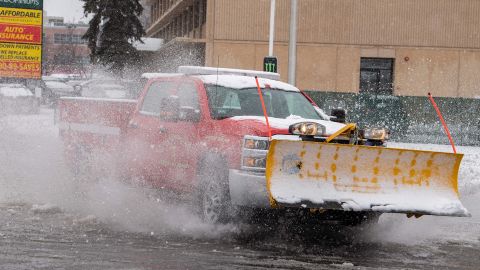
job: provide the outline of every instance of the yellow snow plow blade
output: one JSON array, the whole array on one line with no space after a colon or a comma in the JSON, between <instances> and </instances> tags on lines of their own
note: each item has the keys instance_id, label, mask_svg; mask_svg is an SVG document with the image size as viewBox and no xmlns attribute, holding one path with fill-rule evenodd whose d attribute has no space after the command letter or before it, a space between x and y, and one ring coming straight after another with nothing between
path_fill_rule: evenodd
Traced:
<instances>
[{"instance_id":1,"label":"yellow snow plow blade","mask_svg":"<svg viewBox=\"0 0 480 270\"><path fill-rule=\"evenodd\" d=\"M405 213L411 215L470 216L461 203L458 196L457 180L460 163L464 155L446 153L376 147L297 141L273 140L268 154L266 176L268 190L272 207L286 206L327 209L335 209L349 211L367 211Z\"/></svg>"}]
</instances>

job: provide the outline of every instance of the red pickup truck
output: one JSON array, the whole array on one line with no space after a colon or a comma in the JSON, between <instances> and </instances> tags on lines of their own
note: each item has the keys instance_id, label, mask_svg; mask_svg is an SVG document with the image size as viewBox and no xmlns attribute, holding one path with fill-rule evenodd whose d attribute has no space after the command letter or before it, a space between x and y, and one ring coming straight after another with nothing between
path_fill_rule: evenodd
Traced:
<instances>
[{"instance_id":1,"label":"red pickup truck","mask_svg":"<svg viewBox=\"0 0 480 270\"><path fill-rule=\"evenodd\" d=\"M376 205L390 205L379 209L386 212L408 212L410 208L395 207L384 202L385 195L367 196L358 187L358 183L339 185L342 170L346 172L344 179L360 182L373 179L366 188L376 191L382 188L378 183L378 165L373 171L367 163L362 166L351 165L363 161L353 157L363 152L365 163L371 156L371 164L378 164L382 154L375 147L353 148L345 152L337 147L330 158L322 154L326 162L343 158L351 161L327 165L322 175L326 176L325 181L312 180L312 187L318 188L320 183L329 183L329 175L334 175L332 191L342 193L327 193L337 203L324 203L321 207L304 203L298 198L291 199L287 191L271 187L265 173L270 145L277 140L328 142L355 145L381 145L386 136L383 130L371 130L363 133L349 125L333 121L306 95L294 86L278 81L278 74L239 70L192 67L181 67L178 74L146 74L148 81L136 100L119 100L76 98L62 98L58 105L60 134L65 144L65 155L75 171L90 167L83 164L94 161L96 167L108 166L103 161L113 162L122 179L130 179L148 187L170 191L179 196L193 198L203 218L211 222L224 222L232 215L231 209L278 209L272 199L273 191L277 192L276 202L310 212L329 214L323 218L335 217L356 224L378 215L370 210ZM301 171L303 162L284 159L295 166L289 169L293 173ZM265 117L259 93L260 87L269 118ZM429 209L413 208L413 213L427 213ZM365 168L361 179L357 180L355 173ZM312 171L321 169L318 162L310 166ZM313 131L313 135L303 136L298 133ZM361 203L366 200L369 204L351 204L356 200ZM310 159L320 158L320 152ZM395 204L405 196L400 194ZM356 210L345 215L344 210ZM411 155L417 157L423 153L415 153ZM392 156L385 156L385 160L391 160ZM399 188L395 187L392 192L398 192ZM314 202L325 202L314 198ZM294 184L296 193L299 185ZM348 195L348 201L342 201Z\"/></svg>"},{"instance_id":2,"label":"red pickup truck","mask_svg":"<svg viewBox=\"0 0 480 270\"><path fill-rule=\"evenodd\" d=\"M115 158L116 167L121 176L127 179L134 179L154 188L168 189L183 194L197 195L203 217L213 222L226 220L225 206L230 205L265 208L270 207L265 178L266 156L269 144L269 134L258 93L255 76L257 76L265 98L272 136L290 136L299 139L288 131L291 124L306 121L319 123L326 127L325 136L331 135L345 125L333 122L305 95L294 86L278 81L278 74L239 70L181 67L178 74L147 74L148 81L137 100L117 100L82 98L62 98L58 105L60 135L64 142L66 157L74 170L78 170L96 154L103 153Z\"/></svg>"}]
</instances>

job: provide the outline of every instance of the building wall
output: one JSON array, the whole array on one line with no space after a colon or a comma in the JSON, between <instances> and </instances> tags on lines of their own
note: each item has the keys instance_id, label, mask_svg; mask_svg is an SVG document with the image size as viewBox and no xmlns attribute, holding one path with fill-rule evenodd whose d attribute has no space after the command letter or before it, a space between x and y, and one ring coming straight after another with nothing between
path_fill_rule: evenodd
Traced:
<instances>
[{"instance_id":1,"label":"building wall","mask_svg":"<svg viewBox=\"0 0 480 270\"><path fill-rule=\"evenodd\" d=\"M300 0L298 4L298 42L305 43L392 46L466 48L480 48L480 5L479 0ZM215 38L222 40L242 40L263 41L267 40L270 6L270 0L209 0L209 4L215 5ZM287 42L289 36L290 0L277 0L276 26L276 41Z\"/></svg>"},{"instance_id":2,"label":"building wall","mask_svg":"<svg viewBox=\"0 0 480 270\"><path fill-rule=\"evenodd\" d=\"M205 19L206 0L145 0L148 4L150 12L150 18L151 22L146 30L147 36L152 37L161 38L167 41L167 42L178 37L184 37L198 39L202 39L205 35Z\"/></svg>"},{"instance_id":3,"label":"building wall","mask_svg":"<svg viewBox=\"0 0 480 270\"><path fill-rule=\"evenodd\" d=\"M476 97L480 96L480 30L480 1L472 0L359 0L301 0L298 6L297 85L303 89L349 92L359 92L360 64L361 57L395 58L394 79L394 95L425 95L428 91L438 96L449 96ZM206 65L255 69L262 69L263 57L267 55L268 30L270 1L266 0L209 0L207 18L207 40ZM283 80L287 81L290 0L277 0L275 44L274 53L279 59L279 71Z\"/></svg>"},{"instance_id":4,"label":"building wall","mask_svg":"<svg viewBox=\"0 0 480 270\"><path fill-rule=\"evenodd\" d=\"M480 15L480 1L476 0L300 0L298 4L297 86L303 89L327 91L358 92L360 87L360 61L362 57L394 58L394 95L425 95L428 91L438 96L480 97ZM179 36L200 39L205 43L205 65L249 69L262 69L263 57L267 55L268 48L270 0L206 0L206 22L201 21L201 35L177 30L191 24L188 13L178 11L200 0L149 0L150 5L156 4L152 17L153 24L148 30L149 36L171 39ZM281 79L287 81L290 0L277 0L274 54L278 57Z\"/></svg>"},{"instance_id":5,"label":"building wall","mask_svg":"<svg viewBox=\"0 0 480 270\"><path fill-rule=\"evenodd\" d=\"M365 57L395 58L394 75L394 95L421 96L430 92L436 96L476 98L480 97L480 52L476 50L424 48L415 48L403 47L386 49L382 48L368 48L356 46L350 46L307 44L298 44L297 49L297 86L302 89L328 91L351 92L359 92L360 70L360 58ZM210 44L213 55L210 60L205 62L207 66L213 66L262 70L263 59L268 53L268 45L264 43L216 41ZM287 81L288 63L288 43L274 45L274 51L279 61L278 71L283 81Z\"/></svg>"},{"instance_id":6,"label":"building wall","mask_svg":"<svg viewBox=\"0 0 480 270\"><path fill-rule=\"evenodd\" d=\"M84 35L88 28L86 25L77 26L73 25L63 25L59 26L47 25L44 29L43 56L44 73L48 74L53 73L84 73L89 63L89 59L90 51L85 40L79 40L78 38ZM55 39L55 35L73 36L77 39L73 41Z\"/></svg>"},{"instance_id":7,"label":"building wall","mask_svg":"<svg viewBox=\"0 0 480 270\"><path fill-rule=\"evenodd\" d=\"M302 89L332 91L353 92L357 92L359 87L360 67L360 50L355 48L349 47L324 46L315 44L299 44L297 47L297 86ZM212 43L208 43L212 52L211 60L206 62L206 66L211 66L263 70L263 59L268 53L268 44L257 42L240 42L216 41ZM287 81L288 65L288 43L277 43L274 47L274 53L278 59L278 71L281 76L281 80Z\"/></svg>"}]
</instances>

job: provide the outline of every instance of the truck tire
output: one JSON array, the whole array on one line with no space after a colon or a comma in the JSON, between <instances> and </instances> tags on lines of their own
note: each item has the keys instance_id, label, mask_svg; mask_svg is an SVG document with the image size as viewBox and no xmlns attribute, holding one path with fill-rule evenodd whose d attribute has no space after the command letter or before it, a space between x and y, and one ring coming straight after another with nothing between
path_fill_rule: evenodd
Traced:
<instances>
[{"instance_id":1,"label":"truck tire","mask_svg":"<svg viewBox=\"0 0 480 270\"><path fill-rule=\"evenodd\" d=\"M200 216L204 222L215 224L221 224L229 222L231 218L231 207L228 182L228 168L223 159L207 157L204 162L202 162L199 169L198 178L198 208Z\"/></svg>"}]
</instances>

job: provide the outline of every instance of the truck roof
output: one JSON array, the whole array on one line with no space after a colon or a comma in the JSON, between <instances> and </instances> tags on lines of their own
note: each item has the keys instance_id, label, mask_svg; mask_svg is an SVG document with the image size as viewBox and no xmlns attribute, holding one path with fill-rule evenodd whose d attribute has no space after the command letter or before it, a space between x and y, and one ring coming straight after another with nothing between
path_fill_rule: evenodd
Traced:
<instances>
[{"instance_id":1,"label":"truck roof","mask_svg":"<svg viewBox=\"0 0 480 270\"><path fill-rule=\"evenodd\" d=\"M183 76L186 74L178 73L143 73L141 76L142 78L147 79L163 78L174 77Z\"/></svg>"},{"instance_id":2,"label":"truck roof","mask_svg":"<svg viewBox=\"0 0 480 270\"><path fill-rule=\"evenodd\" d=\"M256 83L255 78L250 76L228 75L198 75L196 76L192 76L202 80L206 84L216 85L226 87L238 89L253 88L257 87ZM283 82L269 79L262 78L258 78L259 83L261 88L267 88L278 89L288 91L299 92L300 90L294 86Z\"/></svg>"},{"instance_id":3,"label":"truck roof","mask_svg":"<svg viewBox=\"0 0 480 270\"><path fill-rule=\"evenodd\" d=\"M276 73L262 71L242 69L225 68L215 67L193 66L179 66L177 72L187 75L232 75L254 77L263 78L275 80L280 80L280 74Z\"/></svg>"},{"instance_id":4,"label":"truck roof","mask_svg":"<svg viewBox=\"0 0 480 270\"><path fill-rule=\"evenodd\" d=\"M141 78L148 79L169 78L185 76L199 79L206 84L216 85L226 87L237 89L256 88L256 82L254 76L230 75L190 75L179 73L144 73ZM280 81L270 79L262 78L258 78L260 86L263 88L267 88L278 89L286 91L290 91L299 92L300 90L294 86Z\"/></svg>"},{"instance_id":5,"label":"truck roof","mask_svg":"<svg viewBox=\"0 0 480 270\"><path fill-rule=\"evenodd\" d=\"M299 92L300 90L294 86L280 81L280 74L253 70L236 69L212 67L192 66L180 66L177 73L146 73L142 74L142 78L146 79L167 78L183 76L194 77L200 79L206 84L215 85L237 89L253 88L257 88L255 77L257 77L261 88L269 88L295 92Z\"/></svg>"}]
</instances>

